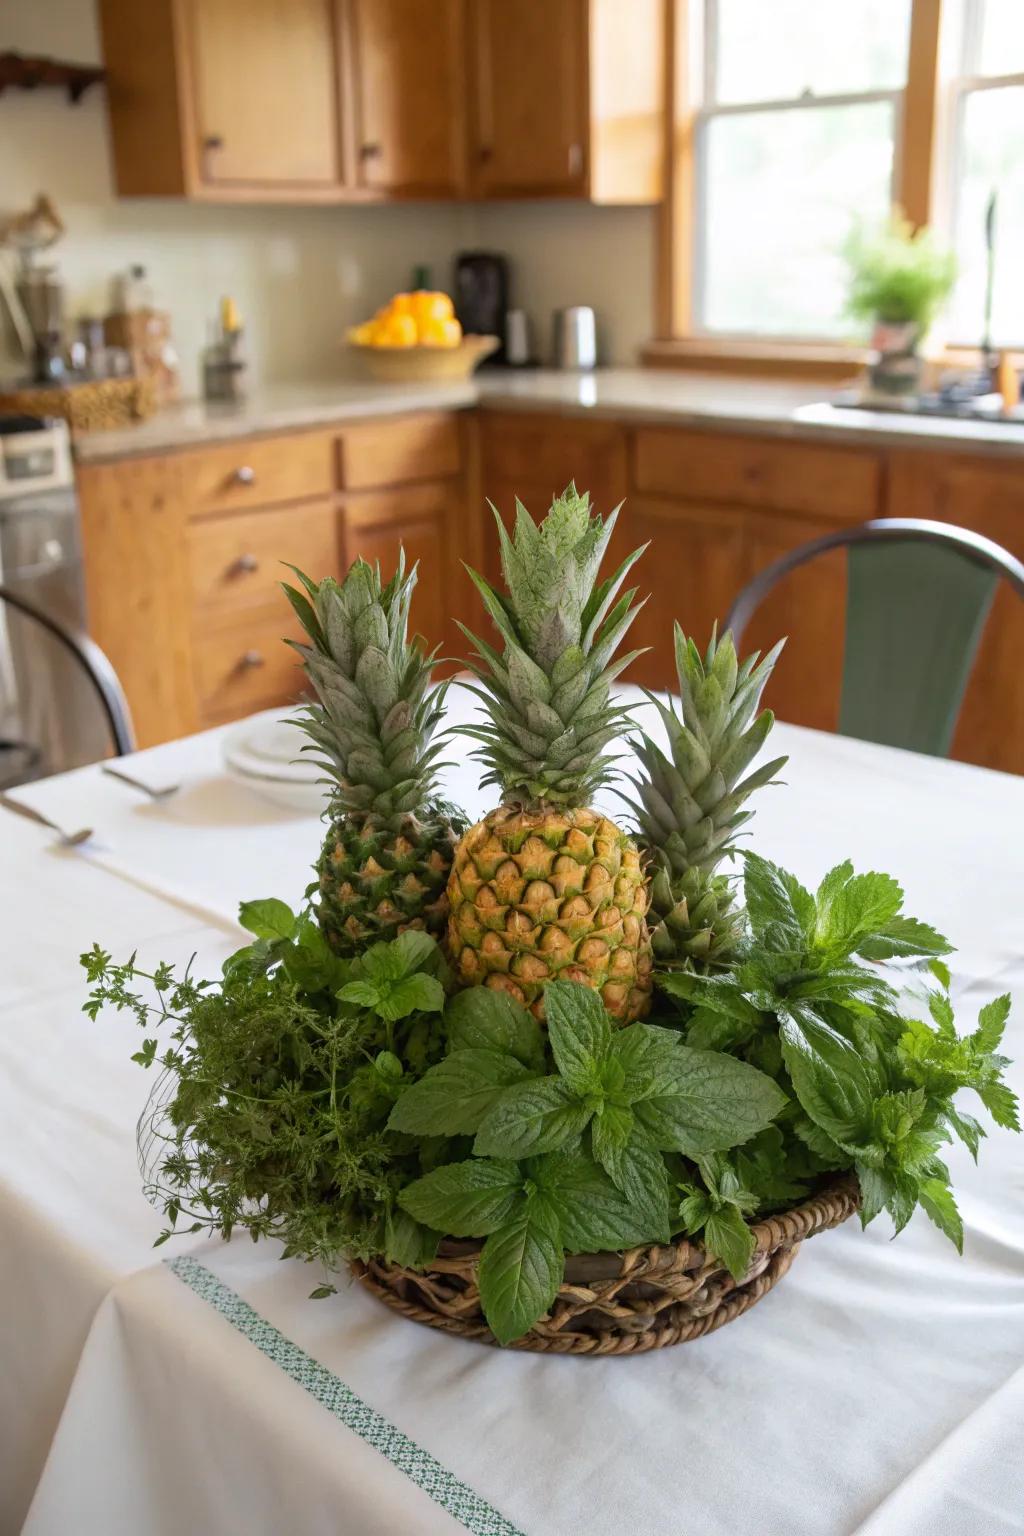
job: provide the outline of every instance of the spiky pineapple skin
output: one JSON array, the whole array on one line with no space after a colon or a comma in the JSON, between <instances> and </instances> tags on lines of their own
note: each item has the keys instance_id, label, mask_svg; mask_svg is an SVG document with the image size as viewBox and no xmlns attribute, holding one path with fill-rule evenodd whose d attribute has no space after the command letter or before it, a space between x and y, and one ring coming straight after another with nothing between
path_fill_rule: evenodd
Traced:
<instances>
[{"instance_id":1,"label":"spiky pineapple skin","mask_svg":"<svg viewBox=\"0 0 1024 1536\"><path fill-rule=\"evenodd\" d=\"M737 906L733 882L723 874L707 875L695 868L674 871L666 858L660 866L655 855L653 868L649 868L650 904L648 919L655 961L665 966L681 965L702 970L729 963L743 934L743 912Z\"/></svg>"},{"instance_id":2,"label":"spiky pineapple skin","mask_svg":"<svg viewBox=\"0 0 1024 1536\"><path fill-rule=\"evenodd\" d=\"M611 820L590 808L556 809L501 806L471 828L457 845L448 888L448 949L459 980L465 985L480 984L508 992L543 1021L543 989L550 979L581 981L598 990L611 1016L625 1025L648 1011L651 989L651 948L645 920L648 897L639 851L633 841Z\"/></svg>"},{"instance_id":3,"label":"spiky pineapple skin","mask_svg":"<svg viewBox=\"0 0 1024 1536\"><path fill-rule=\"evenodd\" d=\"M373 942L392 939L407 928L424 929L440 941L445 935L449 908L446 891L457 838L449 822L421 821L412 814L390 819L368 814L362 817L339 816L331 824L316 867L319 885L318 920L332 951L343 956L356 954Z\"/></svg>"}]
</instances>

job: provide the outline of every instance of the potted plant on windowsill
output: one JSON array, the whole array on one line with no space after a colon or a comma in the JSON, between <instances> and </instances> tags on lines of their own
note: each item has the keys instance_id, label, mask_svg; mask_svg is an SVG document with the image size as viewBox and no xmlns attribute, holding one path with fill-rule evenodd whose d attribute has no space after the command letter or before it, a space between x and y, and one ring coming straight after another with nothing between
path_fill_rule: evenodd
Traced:
<instances>
[{"instance_id":1,"label":"potted plant on windowsill","mask_svg":"<svg viewBox=\"0 0 1024 1536\"><path fill-rule=\"evenodd\" d=\"M849 271L848 311L853 318L872 322L871 345L875 355L869 367L869 392L887 398L905 398L919 393L922 365L920 346L951 290L956 277L956 257L938 247L930 230L924 227L916 230L898 213L882 230L856 229L843 250Z\"/></svg>"}]
</instances>

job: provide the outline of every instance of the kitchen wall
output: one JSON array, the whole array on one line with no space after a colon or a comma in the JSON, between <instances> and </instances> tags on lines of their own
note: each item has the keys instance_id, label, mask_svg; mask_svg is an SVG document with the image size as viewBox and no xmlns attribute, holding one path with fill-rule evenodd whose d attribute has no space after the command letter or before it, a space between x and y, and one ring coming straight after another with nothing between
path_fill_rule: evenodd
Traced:
<instances>
[{"instance_id":1,"label":"kitchen wall","mask_svg":"<svg viewBox=\"0 0 1024 1536\"><path fill-rule=\"evenodd\" d=\"M102 312L109 304L110 277L135 262L146 266L160 304L172 312L185 394L197 391L199 354L221 293L234 295L246 321L254 374L267 383L342 376L348 364L338 339L392 292L408 284L413 264L427 263L437 287L448 284L453 253L466 247L504 250L513 262L514 301L532 312L539 345L548 346L552 308L572 302L592 303L599 314L604 359L628 363L651 331L654 217L651 209L597 209L578 203L483 205L417 204L360 208L197 206L171 200L116 200L112 187L103 87L93 87L76 107L59 90L5 91L0 100L0 219L29 205L39 190L50 193L68 229L55 255L68 288L70 315ZM87 63L101 60L93 0L0 0L0 47ZM8 325L0 325L0 375L19 370L19 358Z\"/></svg>"}]
</instances>

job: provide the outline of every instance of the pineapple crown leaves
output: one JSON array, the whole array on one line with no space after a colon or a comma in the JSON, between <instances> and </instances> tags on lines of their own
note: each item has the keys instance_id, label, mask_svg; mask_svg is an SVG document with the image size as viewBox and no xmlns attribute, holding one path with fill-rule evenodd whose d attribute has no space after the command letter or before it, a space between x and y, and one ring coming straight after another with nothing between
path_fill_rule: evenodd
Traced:
<instances>
[{"instance_id":1,"label":"pineapple crown leaves","mask_svg":"<svg viewBox=\"0 0 1024 1536\"><path fill-rule=\"evenodd\" d=\"M742 777L763 746L775 719L768 708L755 716L763 690L785 641L781 641L762 658L757 651L740 663L729 631L719 639L716 625L704 656L677 622L674 634L681 712L648 693L659 714L669 740L667 753L642 731L633 743L644 772L633 782L639 799L630 801L644 845L656 864L679 877L694 869L708 877L734 845L735 832L754 814L743 806L753 791L773 781L788 758L778 757Z\"/></svg>"},{"instance_id":2,"label":"pineapple crown leaves","mask_svg":"<svg viewBox=\"0 0 1024 1536\"><path fill-rule=\"evenodd\" d=\"M407 571L402 550L397 571L384 586L379 565L356 560L341 583L330 576L317 583L292 566L301 588L281 584L308 638L308 643L289 641L298 654L318 699L307 704L295 723L311 738L307 747L335 784L334 807L340 813L375 813L386 817L427 811L435 789L441 743L431 740L442 716L445 688L429 692L435 652L426 653L418 637L407 638L409 611L417 567Z\"/></svg>"},{"instance_id":3,"label":"pineapple crown leaves","mask_svg":"<svg viewBox=\"0 0 1024 1536\"><path fill-rule=\"evenodd\" d=\"M645 546L628 555L612 576L598 583L598 572L616 524L618 507L604 520L591 512L589 498L570 485L553 503L547 517L538 525L517 499L514 531L509 535L495 507L491 507L497 523L506 593L501 594L477 572L467 568L504 645L501 653L461 624L477 655L469 664L481 686L470 688L484 705L489 720L463 732L481 743L475 755L488 769L483 782L497 784L507 800L570 806L584 803L610 776L613 757L604 751L625 722L622 711L610 702L610 683L642 652L632 651L614 660L617 649L642 605L635 602L637 588L621 591L625 578Z\"/></svg>"}]
</instances>

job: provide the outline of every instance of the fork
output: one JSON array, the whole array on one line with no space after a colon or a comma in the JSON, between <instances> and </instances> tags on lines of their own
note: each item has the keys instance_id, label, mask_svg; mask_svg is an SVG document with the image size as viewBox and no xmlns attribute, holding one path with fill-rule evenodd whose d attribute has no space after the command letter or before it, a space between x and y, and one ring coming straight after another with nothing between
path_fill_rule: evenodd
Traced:
<instances>
[{"instance_id":1,"label":"fork","mask_svg":"<svg viewBox=\"0 0 1024 1536\"><path fill-rule=\"evenodd\" d=\"M86 842L94 836L94 830L88 827L69 833L37 809L12 798L4 793L0 793L0 806L58 834L59 845L67 848L76 847Z\"/></svg>"}]
</instances>

